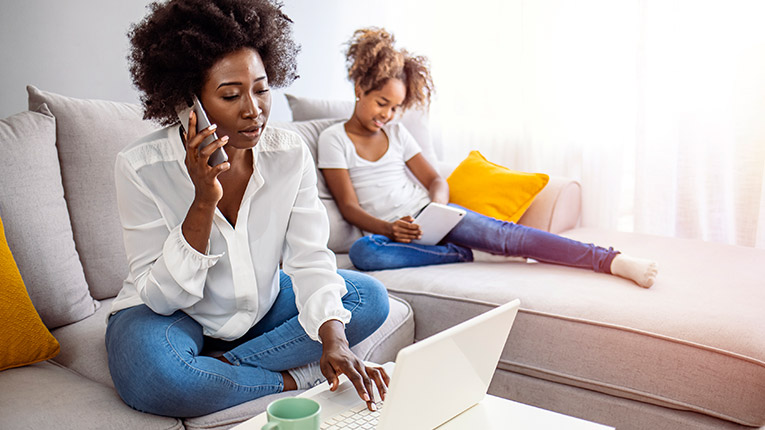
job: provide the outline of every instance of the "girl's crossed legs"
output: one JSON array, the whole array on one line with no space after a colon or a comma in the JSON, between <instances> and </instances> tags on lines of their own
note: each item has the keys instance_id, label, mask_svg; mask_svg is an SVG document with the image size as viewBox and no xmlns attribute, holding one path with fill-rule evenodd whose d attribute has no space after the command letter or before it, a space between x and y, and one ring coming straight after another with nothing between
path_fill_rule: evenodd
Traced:
<instances>
[{"instance_id":1,"label":"girl's crossed legs","mask_svg":"<svg viewBox=\"0 0 765 430\"><path fill-rule=\"evenodd\" d=\"M280 293L270 311L243 337L231 342L203 337L201 326L184 312L178 311L168 316L156 314L145 305L124 309L111 317L107 326L106 341L110 371L117 391L127 404L140 411L175 417L190 417L208 414L263 396L283 391L282 371L320 360L323 345L309 338L297 320L297 311L290 277L280 272ZM389 304L385 288L375 279L357 272L338 270L345 280L348 292L342 299L344 307L352 312L352 319L346 326L346 335L351 346L360 342L381 326L388 314ZM202 355L203 350L226 350L224 356L233 366L213 357Z\"/></svg>"}]
</instances>

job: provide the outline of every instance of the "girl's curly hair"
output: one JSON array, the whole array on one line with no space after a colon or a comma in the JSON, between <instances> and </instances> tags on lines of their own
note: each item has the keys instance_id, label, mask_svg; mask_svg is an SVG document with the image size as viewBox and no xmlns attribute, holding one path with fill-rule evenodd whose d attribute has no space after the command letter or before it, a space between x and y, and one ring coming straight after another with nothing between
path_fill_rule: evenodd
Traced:
<instances>
[{"instance_id":1,"label":"girl's curly hair","mask_svg":"<svg viewBox=\"0 0 765 430\"><path fill-rule=\"evenodd\" d=\"M128 33L131 44L128 60L134 85L142 93L141 98L144 108L144 119L153 119L166 126L177 122L177 109L191 104L191 94L200 92L211 66L224 56L245 47L253 48L258 52L264 64L270 85L274 87L287 86L297 78L296 59L299 48L292 39L292 22L281 10L281 4L271 0L172 0L168 2L155 2L149 5L150 13L141 21L131 27Z\"/></svg>"},{"instance_id":2,"label":"girl's curly hair","mask_svg":"<svg viewBox=\"0 0 765 430\"><path fill-rule=\"evenodd\" d=\"M372 27L356 30L348 44L346 55L346 65L348 69L348 79L360 87L365 94L383 87L388 80L392 78L400 79L405 84L407 91L402 107L403 111L411 107L428 108L434 91L434 87L427 58L423 56L412 56L405 49L398 50L394 48L395 37L384 29Z\"/></svg>"}]
</instances>

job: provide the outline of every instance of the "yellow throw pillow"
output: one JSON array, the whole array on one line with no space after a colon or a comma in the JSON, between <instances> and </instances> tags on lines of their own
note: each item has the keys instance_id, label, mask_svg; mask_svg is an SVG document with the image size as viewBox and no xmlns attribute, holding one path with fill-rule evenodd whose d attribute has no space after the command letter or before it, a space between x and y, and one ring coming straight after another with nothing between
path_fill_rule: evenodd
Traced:
<instances>
[{"instance_id":1,"label":"yellow throw pillow","mask_svg":"<svg viewBox=\"0 0 765 430\"><path fill-rule=\"evenodd\" d=\"M10 368L22 366L50 359L57 355L60 349L60 345L47 329L36 311L32 303L7 243L1 219L0 220L0 327L0 371Z\"/></svg>"},{"instance_id":2,"label":"yellow throw pillow","mask_svg":"<svg viewBox=\"0 0 765 430\"><path fill-rule=\"evenodd\" d=\"M541 173L528 173L515 171L490 162L477 151L471 151L467 158L459 164L447 179L450 190L450 201L454 203L484 215L503 220L514 222L518 221L540 191L545 187L549 180L549 176Z\"/></svg>"}]
</instances>

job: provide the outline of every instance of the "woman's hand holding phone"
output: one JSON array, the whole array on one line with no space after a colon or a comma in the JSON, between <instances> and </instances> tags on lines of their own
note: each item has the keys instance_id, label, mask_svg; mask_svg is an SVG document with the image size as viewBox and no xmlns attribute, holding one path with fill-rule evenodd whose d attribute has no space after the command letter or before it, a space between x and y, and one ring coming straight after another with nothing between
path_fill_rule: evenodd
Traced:
<instances>
[{"instance_id":1,"label":"woman's hand holding phone","mask_svg":"<svg viewBox=\"0 0 765 430\"><path fill-rule=\"evenodd\" d=\"M230 168L229 162L223 162L215 166L209 166L209 159L212 153L222 147L228 142L228 136L224 136L216 140L200 149L200 146L204 140L215 133L216 125L214 124L196 133L197 120L196 115L192 110L189 119L189 127L185 135L186 157L186 166L195 188L195 198L199 203L208 204L214 208L223 196L223 189L217 176Z\"/></svg>"}]
</instances>

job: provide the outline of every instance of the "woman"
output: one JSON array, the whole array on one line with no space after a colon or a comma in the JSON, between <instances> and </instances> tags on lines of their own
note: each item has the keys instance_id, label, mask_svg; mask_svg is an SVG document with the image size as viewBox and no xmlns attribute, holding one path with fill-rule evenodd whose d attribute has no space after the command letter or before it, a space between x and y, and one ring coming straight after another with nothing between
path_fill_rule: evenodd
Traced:
<instances>
[{"instance_id":1,"label":"woman","mask_svg":"<svg viewBox=\"0 0 765 430\"><path fill-rule=\"evenodd\" d=\"M372 235L360 238L350 247L349 256L354 265L361 270L377 270L426 265L473 261L473 249L497 255L529 257L540 261L589 269L630 279L640 286L647 288L653 284L657 273L656 264L652 261L630 257L613 250L578 242L539 230L488 217L469 211L440 244L432 246L410 243L422 233L412 216L432 201L447 204L449 200L449 186L423 156L417 143L402 125L388 123L399 113L413 106L427 107L434 88L425 57L416 57L394 47L394 37L383 29L370 28L355 31L346 54L349 79L354 83L356 99L354 111L350 119L327 128L320 137L318 145L318 165L343 216L347 221ZM419 185L406 174L408 170L418 179Z\"/></svg>"},{"instance_id":2,"label":"woman","mask_svg":"<svg viewBox=\"0 0 765 430\"><path fill-rule=\"evenodd\" d=\"M309 151L296 135L267 127L271 103L270 86L284 86L294 81L297 48L290 37L291 21L269 0L175 0L151 5L151 14L131 29L131 71L135 85L141 91L146 116L168 126L125 148L117 157L115 174L119 208L130 272L113 306L106 335L110 371L120 397L135 409L160 415L188 417L212 413L268 394L309 387L326 378L335 389L339 374L346 374L373 410L373 384L384 395L389 378L381 368L367 367L349 348L375 331L387 317L388 301L384 287L372 278L353 272L337 272L334 256L326 247L329 221L317 194L315 173ZM190 104L193 95L197 95L213 125L196 133L196 115L190 113L188 131L179 126L177 112ZM209 167L210 154L222 147L229 160ZM200 150L201 141L215 132L220 138Z\"/></svg>"}]
</instances>

